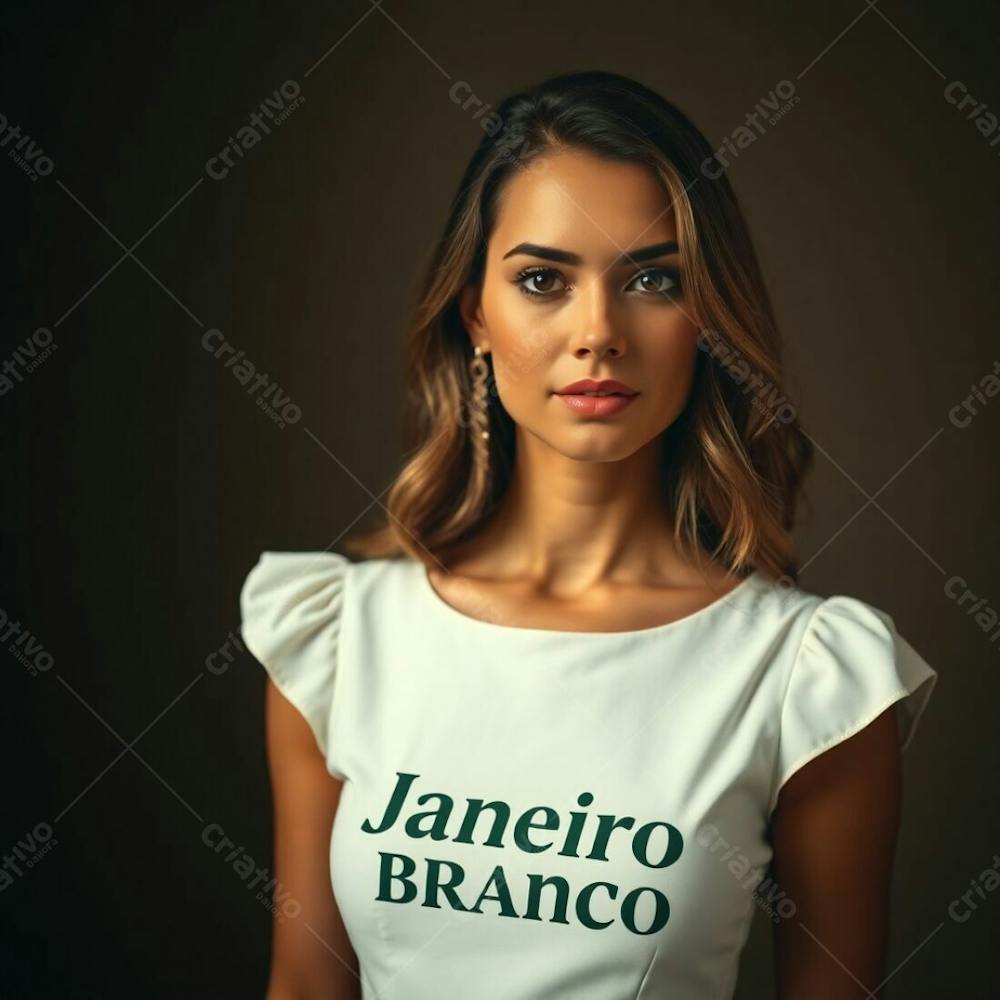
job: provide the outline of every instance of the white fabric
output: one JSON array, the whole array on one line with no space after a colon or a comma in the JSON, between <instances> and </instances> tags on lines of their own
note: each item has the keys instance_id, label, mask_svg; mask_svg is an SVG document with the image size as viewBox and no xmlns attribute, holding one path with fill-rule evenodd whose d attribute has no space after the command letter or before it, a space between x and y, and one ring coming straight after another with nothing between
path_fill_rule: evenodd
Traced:
<instances>
[{"instance_id":1,"label":"white fabric","mask_svg":"<svg viewBox=\"0 0 1000 1000\"><path fill-rule=\"evenodd\" d=\"M916 726L936 682L936 675L897 630L890 615L856 599L836 594L817 605L805 635L783 702L779 748L779 775L770 809L774 807L778 790L795 771L827 749L859 731L891 705L896 705L901 751L907 749L915 733Z\"/></svg>"},{"instance_id":2,"label":"white fabric","mask_svg":"<svg viewBox=\"0 0 1000 1000\"><path fill-rule=\"evenodd\" d=\"M265 552L247 577L241 593L242 634L246 645L260 663L264 665L277 687L308 721L324 757L328 755L330 710L332 706L343 583L343 558L322 551L314 558L298 553Z\"/></svg>"},{"instance_id":3,"label":"white fabric","mask_svg":"<svg viewBox=\"0 0 1000 1000\"><path fill-rule=\"evenodd\" d=\"M826 599L752 575L726 596L679 622L625 633L573 632L511 627L468 616L447 604L430 586L423 565L407 558L351 562L337 553L264 552L241 593L244 642L312 727L331 774L345 781L331 838L331 885L361 965L363 1000L654 1000L724 1000L731 997L754 905L781 915L782 895L766 878L771 851L765 834L781 786L800 766L896 706L902 747L908 746L938 678L882 612L859 600L839 595Z\"/></svg>"}]
</instances>

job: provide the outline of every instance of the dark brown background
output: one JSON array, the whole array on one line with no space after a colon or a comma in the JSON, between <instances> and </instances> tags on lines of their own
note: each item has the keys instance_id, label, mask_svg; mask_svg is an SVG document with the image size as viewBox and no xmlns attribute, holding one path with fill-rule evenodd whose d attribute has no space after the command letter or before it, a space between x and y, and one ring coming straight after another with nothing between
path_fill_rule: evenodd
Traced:
<instances>
[{"instance_id":1,"label":"dark brown background","mask_svg":"<svg viewBox=\"0 0 1000 1000\"><path fill-rule=\"evenodd\" d=\"M33 677L8 653L2 671L9 744L0 849L5 854L39 822L52 825L56 845L0 895L5 997L244 997L264 994L271 917L230 867L200 841L203 825L216 822L262 864L270 864L270 816L263 741L262 671L246 658L218 676L205 663L238 625L238 588L261 549L321 549L334 542L388 485L399 463L400 336L417 279L480 128L447 94L461 80L488 103L553 72L594 67L629 73L673 100L717 143L783 78L795 81L800 104L734 161L730 174L748 214L787 341L791 392L820 451L799 534L807 590L854 595L885 609L941 678L906 764L906 797L895 884L890 997L995 996L1000 892L961 924L947 910L999 851L996 730L1000 652L943 591L952 574L1000 607L997 452L1000 397L961 430L947 416L997 360L997 152L942 95L950 79L1000 109L996 54L1000 16L979 3L671 3L410 3L277 4L5 6L2 113L44 148L56 167L36 184L0 156L0 195L9 245L2 359L41 326L51 329L59 349L1 400L6 502L2 607L53 654L54 667ZM277 429L199 341L214 326L282 386L304 412L299 424ZM269 93L291 78L306 102L219 182L206 178L205 164ZM758 917L744 958L739 997L771 996L769 927ZM122 255L159 222L130 258Z\"/></svg>"}]
</instances>

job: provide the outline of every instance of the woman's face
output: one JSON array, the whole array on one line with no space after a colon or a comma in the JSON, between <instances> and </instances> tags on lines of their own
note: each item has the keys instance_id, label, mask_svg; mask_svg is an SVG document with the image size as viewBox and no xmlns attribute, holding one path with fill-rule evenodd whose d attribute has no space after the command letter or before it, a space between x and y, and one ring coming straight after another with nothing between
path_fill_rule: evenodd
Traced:
<instances>
[{"instance_id":1,"label":"woman's face","mask_svg":"<svg viewBox=\"0 0 1000 1000\"><path fill-rule=\"evenodd\" d=\"M489 243L482 287L467 286L461 297L462 316L473 342L490 352L500 401L517 425L565 456L586 461L612 461L627 457L671 425L687 402L695 370L698 328L683 307L674 215L669 198L651 171L637 163L607 162L582 152L558 152L509 180ZM618 380L635 394L595 400L592 396L563 392L564 388L580 380ZM626 250L633 260L620 259Z\"/></svg>"}]
</instances>

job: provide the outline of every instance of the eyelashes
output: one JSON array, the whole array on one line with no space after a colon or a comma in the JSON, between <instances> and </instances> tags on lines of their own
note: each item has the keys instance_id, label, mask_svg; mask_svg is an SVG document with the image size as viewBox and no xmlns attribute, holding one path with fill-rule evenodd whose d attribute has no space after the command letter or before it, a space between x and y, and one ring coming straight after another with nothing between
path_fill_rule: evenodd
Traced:
<instances>
[{"instance_id":1,"label":"eyelashes","mask_svg":"<svg viewBox=\"0 0 1000 1000\"><path fill-rule=\"evenodd\" d=\"M638 292L644 297L659 296L665 298L677 297L681 288L679 272L670 268L656 267L643 269L630 281L630 286L641 280L650 279L663 279L659 287L649 288ZM540 266L535 266L522 269L511 282L527 297L538 300L550 299L555 296L552 290L529 287L528 283L538 279L563 278L556 269Z\"/></svg>"}]
</instances>

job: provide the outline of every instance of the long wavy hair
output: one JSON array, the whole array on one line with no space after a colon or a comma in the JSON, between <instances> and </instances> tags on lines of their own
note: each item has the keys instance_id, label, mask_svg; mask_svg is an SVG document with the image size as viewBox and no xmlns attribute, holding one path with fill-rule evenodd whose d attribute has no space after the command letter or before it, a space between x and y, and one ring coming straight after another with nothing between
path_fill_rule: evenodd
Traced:
<instances>
[{"instance_id":1,"label":"long wavy hair","mask_svg":"<svg viewBox=\"0 0 1000 1000\"><path fill-rule=\"evenodd\" d=\"M547 154L567 150L587 152L605 159L643 164L655 173L672 202L678 236L684 307L701 329L694 381L685 409L662 435L664 502L668 504L679 550L700 564L706 557L743 576L753 568L773 578L797 581L798 570L791 533L801 481L813 458L812 448L783 389L779 336L751 238L733 189L705 137L676 107L635 80L613 73L594 71L558 75L504 100L484 126L484 135L465 170L441 238L427 265L407 337L403 467L387 492L383 523L344 542L347 552L364 557L410 556L429 565L484 528L507 489L514 467L515 425L496 394L491 367L486 455L477 457L476 426L469 416L473 346L460 317L458 301L463 285L482 282L488 241L506 182L518 171L540 169Z\"/></svg>"}]
</instances>

